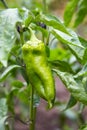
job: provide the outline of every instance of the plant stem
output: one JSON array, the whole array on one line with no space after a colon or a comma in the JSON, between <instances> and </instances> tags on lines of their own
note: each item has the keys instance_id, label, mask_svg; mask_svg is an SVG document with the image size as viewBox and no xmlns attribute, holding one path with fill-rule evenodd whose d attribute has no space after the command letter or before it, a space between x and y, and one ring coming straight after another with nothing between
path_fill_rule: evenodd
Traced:
<instances>
[{"instance_id":1,"label":"plant stem","mask_svg":"<svg viewBox=\"0 0 87 130\"><path fill-rule=\"evenodd\" d=\"M43 12L46 13L47 11L47 7L46 0L43 0Z\"/></svg>"},{"instance_id":2,"label":"plant stem","mask_svg":"<svg viewBox=\"0 0 87 130\"><path fill-rule=\"evenodd\" d=\"M45 44L45 38L43 32L42 35L42 40Z\"/></svg>"},{"instance_id":3,"label":"plant stem","mask_svg":"<svg viewBox=\"0 0 87 130\"><path fill-rule=\"evenodd\" d=\"M47 47L49 44L50 32L49 32L46 43Z\"/></svg>"},{"instance_id":4,"label":"plant stem","mask_svg":"<svg viewBox=\"0 0 87 130\"><path fill-rule=\"evenodd\" d=\"M6 9L7 7L8 9L8 6L5 0L1 0L1 1Z\"/></svg>"},{"instance_id":5,"label":"plant stem","mask_svg":"<svg viewBox=\"0 0 87 130\"><path fill-rule=\"evenodd\" d=\"M35 129L36 116L36 112L37 108L35 107L33 107L33 130Z\"/></svg>"},{"instance_id":6,"label":"plant stem","mask_svg":"<svg viewBox=\"0 0 87 130\"><path fill-rule=\"evenodd\" d=\"M23 33L22 31L20 35L21 42L22 46L24 44L24 40Z\"/></svg>"},{"instance_id":7,"label":"plant stem","mask_svg":"<svg viewBox=\"0 0 87 130\"><path fill-rule=\"evenodd\" d=\"M30 90L30 97L31 95L30 102L30 108L29 106L30 110L30 116L29 114L30 118L30 123L29 130L34 130L35 129L35 125L36 113L36 107L33 106L34 102L34 90L32 86L29 87L31 87Z\"/></svg>"}]
</instances>

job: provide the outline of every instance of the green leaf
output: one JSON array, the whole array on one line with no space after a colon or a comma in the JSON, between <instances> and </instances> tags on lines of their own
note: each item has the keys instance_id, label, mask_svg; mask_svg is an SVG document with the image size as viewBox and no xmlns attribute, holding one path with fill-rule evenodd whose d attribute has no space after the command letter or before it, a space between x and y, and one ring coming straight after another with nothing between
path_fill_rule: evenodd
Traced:
<instances>
[{"instance_id":1,"label":"green leaf","mask_svg":"<svg viewBox=\"0 0 87 130\"><path fill-rule=\"evenodd\" d=\"M74 77L74 78L83 77L81 76L86 76L87 74L87 62L82 68Z\"/></svg>"},{"instance_id":2,"label":"green leaf","mask_svg":"<svg viewBox=\"0 0 87 130\"><path fill-rule=\"evenodd\" d=\"M14 80L11 85L12 86L19 88L22 88L25 84L22 82L18 80Z\"/></svg>"},{"instance_id":3,"label":"green leaf","mask_svg":"<svg viewBox=\"0 0 87 130\"><path fill-rule=\"evenodd\" d=\"M80 43L81 41L82 47L83 45L85 49L84 52L83 59L82 63L84 64L87 63L87 40L86 40L81 37L79 37Z\"/></svg>"},{"instance_id":4,"label":"green leaf","mask_svg":"<svg viewBox=\"0 0 87 130\"><path fill-rule=\"evenodd\" d=\"M57 29L66 33L68 33L67 29L66 28L62 22L56 17L52 15L48 14L41 14L37 16L36 19L37 23L39 21L41 21L47 25Z\"/></svg>"},{"instance_id":5,"label":"green leaf","mask_svg":"<svg viewBox=\"0 0 87 130\"><path fill-rule=\"evenodd\" d=\"M71 72L69 73L74 73L72 69L68 63L64 61L56 60L51 60L53 61L49 60L50 65L51 63L52 68L58 69L62 71Z\"/></svg>"},{"instance_id":6,"label":"green leaf","mask_svg":"<svg viewBox=\"0 0 87 130\"><path fill-rule=\"evenodd\" d=\"M54 69L53 70L60 78L64 84L66 88L70 91L71 95L78 101L83 103L83 104L87 105L87 92L86 92L81 80L79 81L74 81L76 80L72 77L74 76L66 72L62 72L58 70Z\"/></svg>"},{"instance_id":7,"label":"green leaf","mask_svg":"<svg viewBox=\"0 0 87 130\"><path fill-rule=\"evenodd\" d=\"M14 113L14 102L13 102L14 96L18 97L19 100L22 101L23 103L28 104L29 103L29 97L30 97L30 87L29 86L26 86L27 84L22 83L22 82L20 83L20 81L14 82L11 84L12 86L10 93L8 93L8 95L7 95L8 106L9 106L9 109L12 113ZM11 101L10 101L11 98ZM19 84L20 84L20 85Z\"/></svg>"},{"instance_id":8,"label":"green leaf","mask_svg":"<svg viewBox=\"0 0 87 130\"><path fill-rule=\"evenodd\" d=\"M19 88L15 87L12 86L12 88L8 94L7 95L7 101L9 113L10 112L13 114L15 114L14 107L14 93L15 95L16 96L19 90Z\"/></svg>"},{"instance_id":9,"label":"green leaf","mask_svg":"<svg viewBox=\"0 0 87 130\"><path fill-rule=\"evenodd\" d=\"M50 53L49 60L53 61L58 60L62 60L71 58L70 57L70 55L68 51L62 48L53 48L55 49L50 49Z\"/></svg>"},{"instance_id":10,"label":"green leaf","mask_svg":"<svg viewBox=\"0 0 87 130\"><path fill-rule=\"evenodd\" d=\"M83 47L87 48L87 40L83 39L83 38L78 36L80 43L81 41L82 46L85 46Z\"/></svg>"},{"instance_id":11,"label":"green leaf","mask_svg":"<svg viewBox=\"0 0 87 130\"><path fill-rule=\"evenodd\" d=\"M82 125L80 129L78 130L87 130L87 125Z\"/></svg>"},{"instance_id":12,"label":"green leaf","mask_svg":"<svg viewBox=\"0 0 87 130\"><path fill-rule=\"evenodd\" d=\"M0 75L0 82L2 82L12 70L16 68L20 68L22 66L16 65L12 65L8 67L7 67L5 71Z\"/></svg>"},{"instance_id":13,"label":"green leaf","mask_svg":"<svg viewBox=\"0 0 87 130\"><path fill-rule=\"evenodd\" d=\"M7 102L9 111L13 114L15 114L14 107L14 98L15 96L18 97L19 100L22 99L23 102L24 100L24 103L29 104L28 103L29 98L27 97L29 97L28 92L27 86L26 88L25 86L26 84L20 81L16 80L15 81L11 83L11 89L7 96ZM26 89L27 89L27 90L26 91ZM26 95L26 93L27 93L27 94ZM20 97L21 97L22 98L20 98ZM26 102L27 100L27 103Z\"/></svg>"},{"instance_id":14,"label":"green leaf","mask_svg":"<svg viewBox=\"0 0 87 130\"><path fill-rule=\"evenodd\" d=\"M87 49L86 47L83 57L83 61L82 62L83 64L87 63Z\"/></svg>"},{"instance_id":15,"label":"green leaf","mask_svg":"<svg viewBox=\"0 0 87 130\"><path fill-rule=\"evenodd\" d=\"M66 26L70 23L72 18L77 5L79 1L80 0L72 0L67 4L64 14L64 21Z\"/></svg>"},{"instance_id":16,"label":"green leaf","mask_svg":"<svg viewBox=\"0 0 87 130\"><path fill-rule=\"evenodd\" d=\"M7 117L8 108L6 103L6 99L5 98L1 98L3 99L0 99L0 130L5 130L5 128L4 124Z\"/></svg>"},{"instance_id":17,"label":"green leaf","mask_svg":"<svg viewBox=\"0 0 87 130\"><path fill-rule=\"evenodd\" d=\"M85 48L81 45L81 44L78 38L79 37L76 37L72 36L72 33L71 36L65 33L56 29L52 29L52 31L51 31L58 39L64 43L73 45L77 47L79 47L83 49Z\"/></svg>"},{"instance_id":18,"label":"green leaf","mask_svg":"<svg viewBox=\"0 0 87 130\"><path fill-rule=\"evenodd\" d=\"M66 107L64 110L66 110L74 106L77 102L77 100L71 95Z\"/></svg>"},{"instance_id":19,"label":"green leaf","mask_svg":"<svg viewBox=\"0 0 87 130\"><path fill-rule=\"evenodd\" d=\"M69 35L56 29L53 29L51 30L52 34L56 36L57 39L58 37L58 41L59 40L63 43L67 44L67 45L75 56L81 61L83 60L84 52L85 52L85 48L86 47L82 46L81 42L80 42L78 37L75 32L74 32L70 30L67 31L71 34Z\"/></svg>"},{"instance_id":20,"label":"green leaf","mask_svg":"<svg viewBox=\"0 0 87 130\"><path fill-rule=\"evenodd\" d=\"M24 87L20 89L15 93L14 93L23 103L28 104L29 104L30 99L31 101L30 92L30 86L25 86L27 87ZM33 106L37 107L38 106L40 102L40 98L36 92L34 90L34 97Z\"/></svg>"},{"instance_id":21,"label":"green leaf","mask_svg":"<svg viewBox=\"0 0 87 130\"><path fill-rule=\"evenodd\" d=\"M87 14L87 0L80 0L78 4L77 12L75 21L74 26L75 27L79 25L84 19Z\"/></svg>"},{"instance_id":22,"label":"green leaf","mask_svg":"<svg viewBox=\"0 0 87 130\"><path fill-rule=\"evenodd\" d=\"M29 79L27 75L27 74L26 70L23 66L20 70L21 73L26 82L29 84Z\"/></svg>"},{"instance_id":23,"label":"green leaf","mask_svg":"<svg viewBox=\"0 0 87 130\"><path fill-rule=\"evenodd\" d=\"M7 63L9 56L10 53L12 48L13 48L14 45L17 37L16 27L15 26L16 22L20 21L21 23L25 18L26 20L26 18L28 14L28 11L26 15L26 11L16 9L15 7L14 9L12 9L0 10L0 61L6 68L7 64Z\"/></svg>"},{"instance_id":24,"label":"green leaf","mask_svg":"<svg viewBox=\"0 0 87 130\"><path fill-rule=\"evenodd\" d=\"M26 87L28 86L24 87L20 89L18 89L16 93L14 91L14 95L18 97L19 100L26 104L30 103L29 102L29 91L30 91L28 87Z\"/></svg>"}]
</instances>

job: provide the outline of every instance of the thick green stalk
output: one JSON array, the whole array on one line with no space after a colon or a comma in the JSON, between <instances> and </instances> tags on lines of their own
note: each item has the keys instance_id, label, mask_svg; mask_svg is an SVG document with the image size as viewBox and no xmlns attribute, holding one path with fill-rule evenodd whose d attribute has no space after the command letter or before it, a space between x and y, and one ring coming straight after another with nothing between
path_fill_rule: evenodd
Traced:
<instances>
[{"instance_id":1,"label":"thick green stalk","mask_svg":"<svg viewBox=\"0 0 87 130\"><path fill-rule=\"evenodd\" d=\"M30 101L30 107L29 105L30 110L29 108L30 116L29 114L30 119L30 123L29 130L34 130L35 129L35 125L36 113L36 107L34 107L34 90L32 86L29 87L31 87L30 90L30 98L31 96Z\"/></svg>"}]
</instances>

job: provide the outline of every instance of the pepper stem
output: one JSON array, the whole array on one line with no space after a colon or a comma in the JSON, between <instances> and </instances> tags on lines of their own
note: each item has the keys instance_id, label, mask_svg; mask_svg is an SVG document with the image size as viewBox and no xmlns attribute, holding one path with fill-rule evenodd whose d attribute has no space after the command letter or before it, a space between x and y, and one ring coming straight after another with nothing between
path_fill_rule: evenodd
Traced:
<instances>
[{"instance_id":1,"label":"pepper stem","mask_svg":"<svg viewBox=\"0 0 87 130\"><path fill-rule=\"evenodd\" d=\"M38 40L36 36L35 35L35 34L31 28L28 28L31 36L30 38L30 42L31 40L34 44L34 42L39 43L41 41L39 40Z\"/></svg>"}]
</instances>

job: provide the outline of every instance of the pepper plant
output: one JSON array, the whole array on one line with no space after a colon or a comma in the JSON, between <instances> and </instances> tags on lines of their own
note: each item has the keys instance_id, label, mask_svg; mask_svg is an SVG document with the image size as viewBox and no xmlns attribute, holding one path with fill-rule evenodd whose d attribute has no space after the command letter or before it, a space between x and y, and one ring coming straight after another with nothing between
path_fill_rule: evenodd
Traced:
<instances>
[{"instance_id":1,"label":"pepper plant","mask_svg":"<svg viewBox=\"0 0 87 130\"><path fill-rule=\"evenodd\" d=\"M55 75L59 77L67 89L70 93L70 99L65 109L69 109L75 105L79 102L80 105L83 109L87 104L87 63L87 41L83 38L75 33L74 29L72 29L68 26L71 21L71 19L75 12L76 7L78 7L77 10L76 19L74 23L74 27L78 26L86 15L86 9L87 7L86 0L71 0L66 7L64 17L64 23L57 17L51 14L47 10L46 0L43 0L43 8L35 8L38 6L33 6L29 9L25 7L21 8L9 8L4 0L1 0L6 9L1 9L0 12L0 94L1 92L0 99L0 130L9 130L13 129L12 125L9 123L8 119L15 119L14 101L14 97L16 97L29 107L29 119L29 130L35 130L35 122L36 108L39 107L40 97L47 101L47 107L50 111L55 105L55 92L56 90L55 85L55 81L54 79ZM18 75L22 75L23 81L17 79ZM72 58L73 56L76 62L70 63L71 56ZM87 126L82 126L80 130L85 130ZM57 41L55 45L55 40ZM77 65L77 68L74 66ZM84 14L81 12L85 12Z\"/></svg>"}]
</instances>

